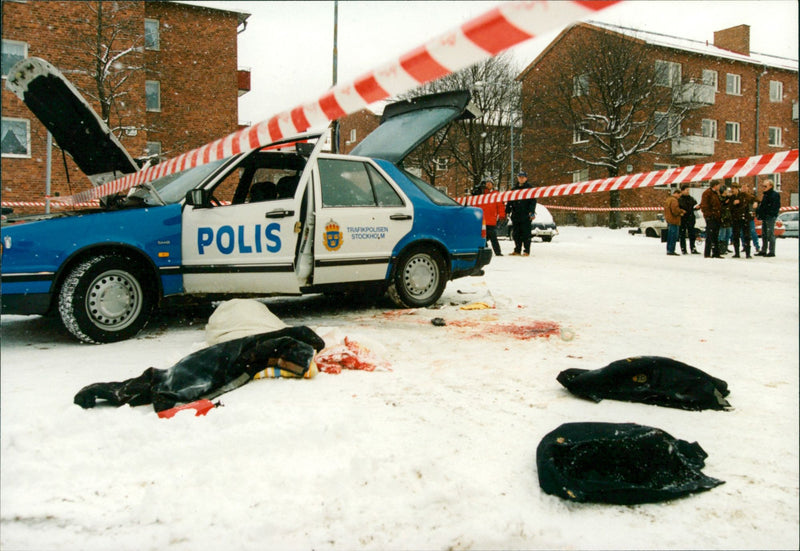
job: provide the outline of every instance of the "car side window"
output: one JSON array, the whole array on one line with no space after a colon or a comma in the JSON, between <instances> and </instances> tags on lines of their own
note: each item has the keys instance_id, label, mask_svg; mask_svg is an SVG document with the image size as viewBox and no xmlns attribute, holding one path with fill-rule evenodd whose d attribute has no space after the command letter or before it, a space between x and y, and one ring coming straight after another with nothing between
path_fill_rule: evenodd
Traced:
<instances>
[{"instance_id":1,"label":"car side window","mask_svg":"<svg viewBox=\"0 0 800 551\"><path fill-rule=\"evenodd\" d=\"M368 172L373 186L378 206L385 207L399 207L405 205L402 199L397 193L393 187L389 183L373 166L367 165Z\"/></svg>"},{"instance_id":2,"label":"car side window","mask_svg":"<svg viewBox=\"0 0 800 551\"><path fill-rule=\"evenodd\" d=\"M363 162L335 159L319 159L318 164L320 175L323 207L359 207L376 206L376 201L372 189L370 179L365 166Z\"/></svg>"}]
</instances>

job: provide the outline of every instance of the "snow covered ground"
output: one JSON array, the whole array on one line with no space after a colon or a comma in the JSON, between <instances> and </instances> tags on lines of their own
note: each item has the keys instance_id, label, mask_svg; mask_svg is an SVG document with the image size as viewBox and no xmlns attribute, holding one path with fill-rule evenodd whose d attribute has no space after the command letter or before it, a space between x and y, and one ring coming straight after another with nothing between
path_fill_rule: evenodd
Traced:
<instances>
[{"instance_id":1,"label":"snow covered ground","mask_svg":"<svg viewBox=\"0 0 800 551\"><path fill-rule=\"evenodd\" d=\"M158 418L150 407L82 410L71 402L75 393L88 383L128 379L150 366L165 368L204 345L205 312L201 316L161 315L136 340L92 347L75 343L51 319L9 316L2 319L0 546L3 550L294 549L732 549L798 549L798 240L778 240L777 258L707 260L699 256L666 257L664 243L620 230L564 227L551 244L534 243L532 258L495 257L484 277L451 281L438 308L408 311L341 305L319 296L266 302L286 323L310 325L330 343L346 335L368 345L391 364L391 370L319 375L311 380L258 380L221 397L224 405L199 418L186 411L169 420ZM635 422L662 428L677 438L698 442L709 455L704 472L727 483L710 491L662 504L627 506L569 503L539 490L534 453L541 438L562 423L575 421ZM571 397L554 377L570 367L593 369L631 355L660 355L682 360L730 383L732 412L694 412L606 400L597 404ZM464 310L461 305L488 300L494 309ZM449 324L438 328L429 321L442 316Z\"/></svg>"}]
</instances>

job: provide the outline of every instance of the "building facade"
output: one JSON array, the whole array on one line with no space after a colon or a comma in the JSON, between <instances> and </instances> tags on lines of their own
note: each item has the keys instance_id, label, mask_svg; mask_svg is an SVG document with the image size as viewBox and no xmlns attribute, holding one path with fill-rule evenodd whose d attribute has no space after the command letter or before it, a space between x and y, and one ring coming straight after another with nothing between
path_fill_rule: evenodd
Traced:
<instances>
[{"instance_id":1,"label":"building facade","mask_svg":"<svg viewBox=\"0 0 800 551\"><path fill-rule=\"evenodd\" d=\"M97 53L108 47L119 56L114 67L121 70L113 84L114 103L108 119L109 126L132 156L139 159L156 156L164 160L238 130L238 97L249 89L249 72L237 68L237 34L243 30L248 14L170 2L104 2L31 0L26 2L2 1L2 8L2 197L3 201L44 202L47 176L47 131L16 96L5 88L6 73L19 59L39 56L54 65L76 86L100 115L102 109L93 75L97 72ZM54 144L51 153L51 196L67 196L88 189L91 183ZM43 212L41 207L15 208L15 212Z\"/></svg>"},{"instance_id":2,"label":"building facade","mask_svg":"<svg viewBox=\"0 0 800 551\"><path fill-rule=\"evenodd\" d=\"M519 75L525 99L548 88L543 84L558 79L571 64L566 53L573 44L588 43L600 33L610 33L645 46L649 62L666 71L668 78L664 85L671 87L677 105L685 98L693 103L679 125L670 131L671 138L648 153L635 156L624 163L619 174L647 172L672 167L706 163L794 149L798 148L798 61L750 52L748 25L742 25L714 33L714 43L706 43L599 23L579 23L566 29ZM552 145L541 140L525 139L522 160L534 185L539 186L567 183L609 177L606 168L583 165L576 161L552 156ZM661 206L668 195L664 189L620 191L620 207ZM610 206L610 192L547 199L551 205L600 208ZM774 175L783 205L798 205L798 174L794 173ZM570 214L559 214L562 222L604 223L608 216L574 213ZM553 135L553 139L580 140L573 131L566 129L563 135ZM525 133L535 121L523 105ZM575 94L591 93L591 87L582 90L580 75L573 75L577 86ZM698 183L695 192L699 194L704 184ZM754 178L750 178L742 183L754 184Z\"/></svg>"}]
</instances>

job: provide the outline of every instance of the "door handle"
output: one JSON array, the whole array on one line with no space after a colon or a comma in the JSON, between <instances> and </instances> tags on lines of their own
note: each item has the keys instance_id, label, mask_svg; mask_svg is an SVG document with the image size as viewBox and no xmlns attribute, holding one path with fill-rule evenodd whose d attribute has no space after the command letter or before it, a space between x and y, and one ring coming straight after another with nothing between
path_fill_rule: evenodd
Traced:
<instances>
[{"instance_id":1,"label":"door handle","mask_svg":"<svg viewBox=\"0 0 800 551\"><path fill-rule=\"evenodd\" d=\"M295 215L293 210L279 209L268 211L265 215L266 218L282 218Z\"/></svg>"},{"instance_id":2,"label":"door handle","mask_svg":"<svg viewBox=\"0 0 800 551\"><path fill-rule=\"evenodd\" d=\"M391 221L392 220L411 220L413 216L406 214L394 214L390 216Z\"/></svg>"}]
</instances>

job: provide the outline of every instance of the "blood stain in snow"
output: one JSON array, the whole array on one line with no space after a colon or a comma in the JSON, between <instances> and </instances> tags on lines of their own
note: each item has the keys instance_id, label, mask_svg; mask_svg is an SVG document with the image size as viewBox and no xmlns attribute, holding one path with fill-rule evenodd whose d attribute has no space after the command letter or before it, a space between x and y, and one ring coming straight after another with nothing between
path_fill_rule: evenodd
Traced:
<instances>
[{"instance_id":1,"label":"blood stain in snow","mask_svg":"<svg viewBox=\"0 0 800 551\"><path fill-rule=\"evenodd\" d=\"M496 324L465 320L454 320L447 323L450 326L466 328L474 328L479 330L481 335L485 334L506 335L521 340L526 340L534 338L543 337L548 338L554 335L558 335L560 331L560 327L557 323L548 321L530 321L526 320L518 323L508 323Z\"/></svg>"}]
</instances>

